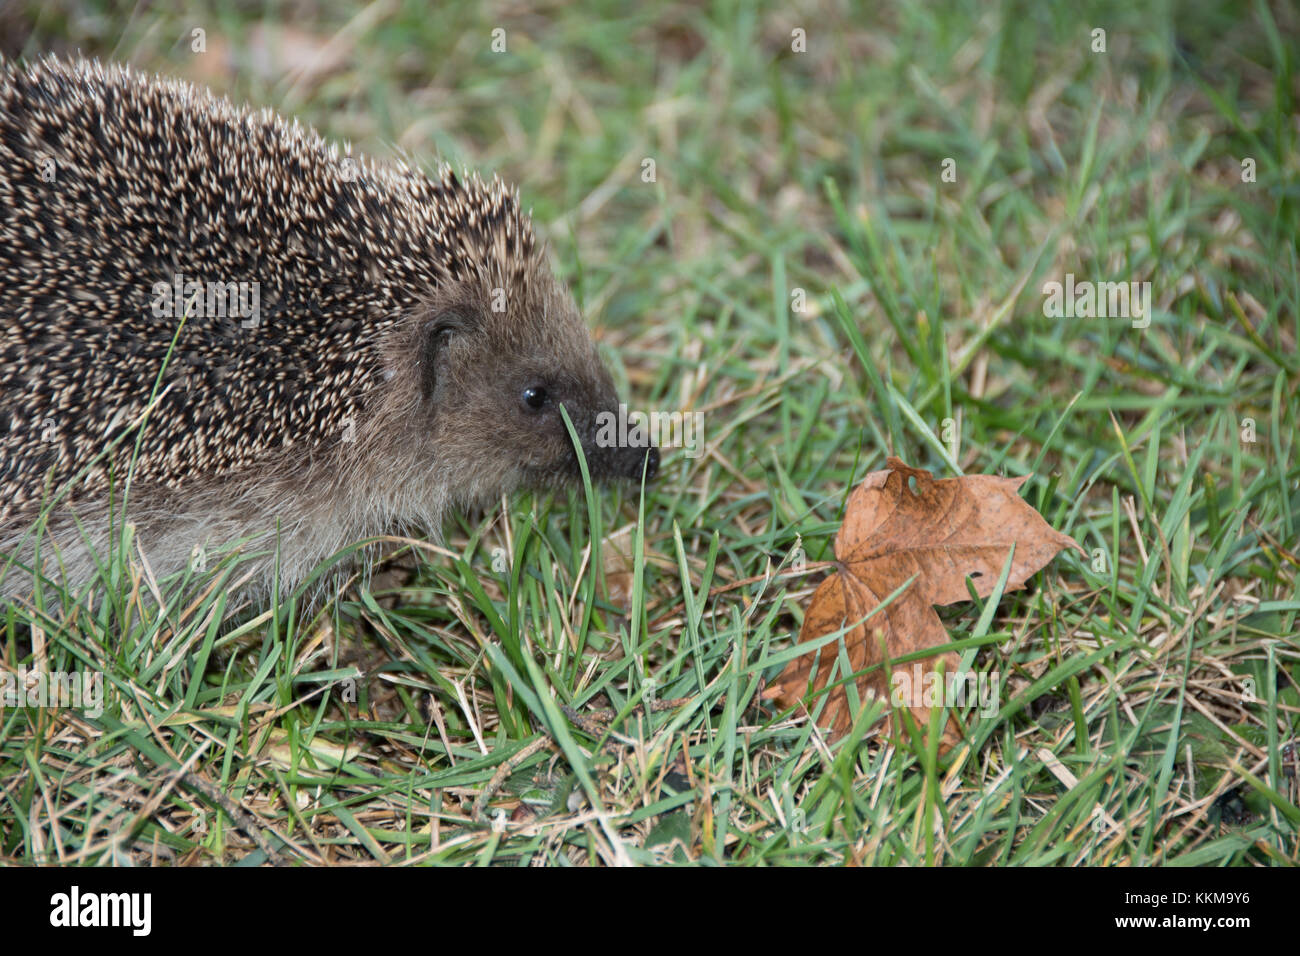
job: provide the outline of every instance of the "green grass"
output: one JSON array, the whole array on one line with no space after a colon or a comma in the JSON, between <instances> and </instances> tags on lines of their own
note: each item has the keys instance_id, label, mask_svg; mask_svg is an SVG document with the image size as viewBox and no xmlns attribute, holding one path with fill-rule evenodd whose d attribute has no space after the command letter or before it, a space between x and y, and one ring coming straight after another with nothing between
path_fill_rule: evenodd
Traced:
<instances>
[{"instance_id":1,"label":"green grass","mask_svg":"<svg viewBox=\"0 0 1300 956\"><path fill-rule=\"evenodd\" d=\"M393 1L360 8L328 2L292 28L340 51L337 70L308 80L224 65L258 24L233 3L122 19L95 4L35 5L22 53L75 48L202 80L240 98L290 112L374 155L444 156L515 180L598 333L621 390L636 407L705 411L706 455L671 454L644 499L630 489L531 497L449 527L443 550L417 546L418 575L393 590L354 588L314 616L293 599L230 618L221 586L165 588L160 610L139 567L118 557L100 608L0 608L3 666L103 672L105 712L8 707L0 717L0 859L17 862L337 862L527 864L677 861L786 864L1270 865L1300 862L1296 742L1300 708L1297 416L1300 193L1296 144L1296 11L1286 4L952 4L893 3L870 15L733 4L654 6L629 14L614 2L485 13ZM848 491L891 453L936 473L1034 473L1021 494L1089 553L1060 555L1026 591L943 612L965 667L1002 677L997 717L962 713L968 740L947 758L882 741L867 709L846 741L828 742L802 717L760 706L758 692L788 661L809 595L824 575ZM1156 315L1144 330L1123 319L1048 318L1041 287L1068 274L1094 281L1150 281ZM605 591L614 531L637 539L626 606ZM189 29L207 29L207 57L189 53ZM808 30L808 53L790 52L792 28ZM507 53L489 51L493 28L507 30ZM1106 28L1107 52L1090 52L1093 28Z\"/></svg>"}]
</instances>

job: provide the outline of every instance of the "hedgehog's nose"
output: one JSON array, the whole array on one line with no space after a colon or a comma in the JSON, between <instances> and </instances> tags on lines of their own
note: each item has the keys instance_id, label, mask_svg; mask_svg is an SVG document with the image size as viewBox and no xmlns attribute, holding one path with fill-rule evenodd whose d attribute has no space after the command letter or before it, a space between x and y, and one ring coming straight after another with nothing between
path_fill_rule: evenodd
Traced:
<instances>
[{"instance_id":1,"label":"hedgehog's nose","mask_svg":"<svg viewBox=\"0 0 1300 956\"><path fill-rule=\"evenodd\" d=\"M626 476L637 482L641 482L643 471L647 481L654 479L659 469L659 452L656 446L651 446L643 451L635 447L627 450L633 454L628 454L625 459L626 463L623 467L627 469Z\"/></svg>"}]
</instances>

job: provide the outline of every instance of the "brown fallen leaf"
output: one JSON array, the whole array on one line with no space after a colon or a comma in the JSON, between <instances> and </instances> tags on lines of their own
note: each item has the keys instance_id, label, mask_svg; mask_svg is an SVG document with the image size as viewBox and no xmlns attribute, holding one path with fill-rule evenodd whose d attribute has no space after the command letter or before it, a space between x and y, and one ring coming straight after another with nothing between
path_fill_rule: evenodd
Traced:
<instances>
[{"instance_id":1,"label":"brown fallen leaf","mask_svg":"<svg viewBox=\"0 0 1300 956\"><path fill-rule=\"evenodd\" d=\"M950 642L934 606L970 600L965 581L968 575L980 598L991 595L1013 543L1016 549L1005 590L1017 590L1064 547L1084 551L1072 538L1051 528L1017 492L1026 479L979 475L935 480L930 472L912 468L891 456L885 470L869 473L848 499L845 517L835 543L837 571L817 588L806 612L798 642L812 641L841 629L851 673ZM863 702L873 696L888 700L893 686L919 727L927 727L932 697L922 695L922 683L941 688L948 683L931 677L941 663L944 675L955 675L960 657L951 651L912 662L893 665L888 676L883 666L856 679L858 695ZM787 709L826 687L837 659L837 642L823 646L816 674L812 673L817 651L792 660L762 696ZM832 689L819 722L840 737L850 729L854 718L844 685ZM951 716L941 735L940 748L945 752L960 740L961 730ZM863 619L913 576L910 586L868 620ZM887 732L898 730L891 717Z\"/></svg>"}]
</instances>

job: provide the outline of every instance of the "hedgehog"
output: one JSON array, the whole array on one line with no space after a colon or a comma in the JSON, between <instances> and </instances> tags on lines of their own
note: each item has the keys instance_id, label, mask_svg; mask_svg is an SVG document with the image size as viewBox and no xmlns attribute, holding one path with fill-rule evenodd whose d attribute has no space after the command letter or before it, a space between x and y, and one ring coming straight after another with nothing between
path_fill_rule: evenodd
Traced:
<instances>
[{"instance_id":1,"label":"hedgehog","mask_svg":"<svg viewBox=\"0 0 1300 956\"><path fill-rule=\"evenodd\" d=\"M133 545L158 578L192 567L195 555L236 548L251 565L249 588L286 593L331 557L372 535L437 533L448 514L485 505L516 490L570 486L582 473L566 412L593 480L645 480L658 470L658 451L649 442L601 440L601 416L617 414L619 397L571 295L553 275L516 190L442 164L430 176L401 161L374 162L270 111L245 108L184 82L96 61L48 58L25 65L0 63L0 597L30 594L36 572L75 588L88 583L129 522Z\"/></svg>"}]
</instances>

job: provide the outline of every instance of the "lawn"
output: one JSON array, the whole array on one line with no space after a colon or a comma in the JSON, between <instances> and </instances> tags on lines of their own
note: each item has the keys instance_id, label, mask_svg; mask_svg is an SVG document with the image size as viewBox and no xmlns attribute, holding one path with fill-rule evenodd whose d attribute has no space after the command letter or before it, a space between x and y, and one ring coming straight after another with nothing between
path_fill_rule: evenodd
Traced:
<instances>
[{"instance_id":1,"label":"lawn","mask_svg":"<svg viewBox=\"0 0 1300 956\"><path fill-rule=\"evenodd\" d=\"M1296 8L1285 3L860 4L463 4L303 2L261 19L235 3L189 3L183 12L69 1L19 4L4 15L6 57L77 51L183 77L302 120L372 156L471 166L516 183L632 408L703 413L698 446L668 450L651 485L520 496L393 550L414 571L359 581L319 609L293 595L250 609L226 601L237 558L180 581L154 582L129 553L109 557L98 603L55 593L0 608L2 667L103 673L103 711L8 706L0 714L0 861L13 862L500 864L1286 865L1300 863L1300 465L1296 465L1300 201ZM848 493L892 454L937 475L1031 475L1020 494L1086 553L1063 552L1022 590L941 610L963 670L997 682L996 708L959 708L965 738L949 754L884 734L868 705L844 739L819 732L805 709L779 711L759 697L790 658L813 590L827 576ZM1151 296L1147 315L1100 315L1054 300L1051 284L1120 283Z\"/></svg>"}]
</instances>

